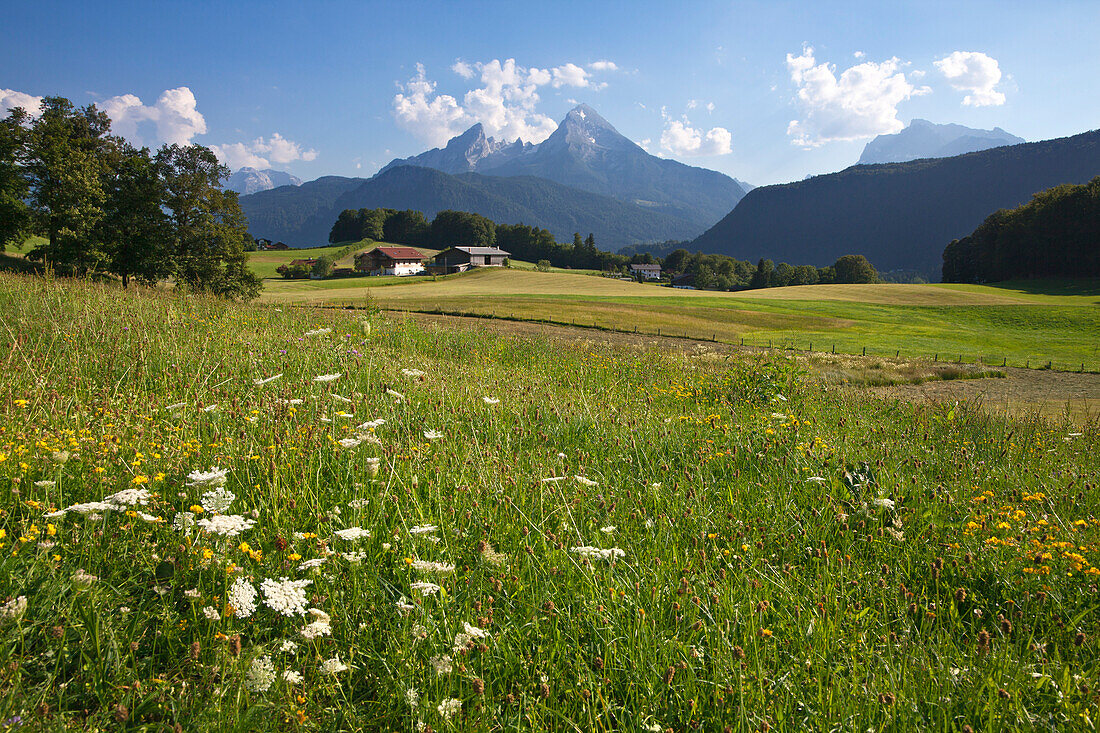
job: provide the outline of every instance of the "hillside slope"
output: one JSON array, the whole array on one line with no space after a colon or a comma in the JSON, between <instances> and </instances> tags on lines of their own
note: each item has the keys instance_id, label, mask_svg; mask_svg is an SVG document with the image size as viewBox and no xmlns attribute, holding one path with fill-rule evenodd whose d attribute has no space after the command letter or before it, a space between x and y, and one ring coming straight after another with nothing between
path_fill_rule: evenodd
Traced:
<instances>
[{"instance_id":1,"label":"hillside slope","mask_svg":"<svg viewBox=\"0 0 1100 733\"><path fill-rule=\"evenodd\" d=\"M796 264L828 265L846 253L864 254L879 270L912 269L938 280L944 247L952 240L972 232L991 212L1025 203L1034 193L1064 183L1084 183L1100 173L1100 130L1065 138L997 148L954 157L869 166L854 166L843 171L798 182L754 189L720 222L692 243L692 248L754 261L761 257Z\"/></svg>"}]
</instances>

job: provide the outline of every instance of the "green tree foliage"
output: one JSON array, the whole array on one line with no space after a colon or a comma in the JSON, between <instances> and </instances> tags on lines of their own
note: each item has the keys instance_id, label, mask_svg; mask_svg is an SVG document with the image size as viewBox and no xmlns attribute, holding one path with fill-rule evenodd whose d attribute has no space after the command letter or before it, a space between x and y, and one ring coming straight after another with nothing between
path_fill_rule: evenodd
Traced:
<instances>
[{"instance_id":1,"label":"green tree foliage","mask_svg":"<svg viewBox=\"0 0 1100 733\"><path fill-rule=\"evenodd\" d=\"M874 283L879 282L878 273L864 255L843 255L834 263L835 283Z\"/></svg>"},{"instance_id":2,"label":"green tree foliage","mask_svg":"<svg viewBox=\"0 0 1100 733\"><path fill-rule=\"evenodd\" d=\"M110 119L93 105L76 109L69 100L60 97L45 97L40 116L32 123L26 139L25 169L29 186L29 200L33 209L36 229L44 233L49 242L35 249L31 256L82 274L94 270L107 259L101 244L88 236L103 216L103 205L107 197L104 183L109 171L111 154L119 141L109 135Z\"/></svg>"},{"instance_id":3,"label":"green tree foliage","mask_svg":"<svg viewBox=\"0 0 1100 733\"><path fill-rule=\"evenodd\" d=\"M429 240L433 246L442 249L452 246L474 246L493 247L496 242L496 226L494 222L480 214L445 209L437 214L430 225Z\"/></svg>"},{"instance_id":4,"label":"green tree foliage","mask_svg":"<svg viewBox=\"0 0 1100 733\"><path fill-rule=\"evenodd\" d=\"M29 117L25 111L17 108L8 116L0 121L0 252L4 251L7 244L21 244L32 231L32 211L26 202L29 192L29 185L24 170L25 149L28 133L27 125Z\"/></svg>"},{"instance_id":5,"label":"green tree foliage","mask_svg":"<svg viewBox=\"0 0 1100 733\"><path fill-rule=\"evenodd\" d=\"M951 242L943 252L943 282L993 282L1016 278L1057 277L1095 277L1100 275L1100 175L1084 185L1061 185L1036 194L1031 201L1014 209L995 211L969 236Z\"/></svg>"},{"instance_id":6,"label":"green tree foliage","mask_svg":"<svg viewBox=\"0 0 1100 733\"><path fill-rule=\"evenodd\" d=\"M120 277L125 288L133 278L150 286L173 275L174 263L168 218L162 206L166 191L160 165L152 159L147 148L137 150L123 142L115 152L109 171L104 180L105 199L102 208L103 214L92 234L93 238L102 244L108 271Z\"/></svg>"},{"instance_id":7,"label":"green tree foliage","mask_svg":"<svg viewBox=\"0 0 1100 733\"><path fill-rule=\"evenodd\" d=\"M330 243L353 242L364 240L381 241L384 236L384 225L386 220L397 212L391 209L347 209L341 212L328 237Z\"/></svg>"},{"instance_id":8,"label":"green tree foliage","mask_svg":"<svg viewBox=\"0 0 1100 733\"><path fill-rule=\"evenodd\" d=\"M175 258L175 278L195 289L229 297L249 299L257 295L261 286L259 278L247 268L245 250L247 225L239 206L236 192L222 190L219 183L229 175L228 168L219 164L212 150L198 145L184 146L170 145L157 152L156 162L163 170L166 194L164 204L168 211L172 248Z\"/></svg>"},{"instance_id":9,"label":"green tree foliage","mask_svg":"<svg viewBox=\"0 0 1100 733\"><path fill-rule=\"evenodd\" d=\"M324 256L320 256L315 262L311 270L311 275L321 278L326 278L332 276L334 269L334 262L330 257Z\"/></svg>"},{"instance_id":10,"label":"green tree foliage","mask_svg":"<svg viewBox=\"0 0 1100 733\"><path fill-rule=\"evenodd\" d=\"M383 239L387 242L412 245L427 243L430 226L422 212L414 210L397 211L386 217L383 229Z\"/></svg>"}]
</instances>

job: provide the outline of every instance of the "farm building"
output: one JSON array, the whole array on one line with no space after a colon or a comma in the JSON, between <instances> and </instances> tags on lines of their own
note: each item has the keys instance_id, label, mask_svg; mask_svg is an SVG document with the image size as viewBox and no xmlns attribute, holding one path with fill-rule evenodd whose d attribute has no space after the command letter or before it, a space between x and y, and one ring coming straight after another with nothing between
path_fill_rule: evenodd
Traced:
<instances>
[{"instance_id":1,"label":"farm building","mask_svg":"<svg viewBox=\"0 0 1100 733\"><path fill-rule=\"evenodd\" d=\"M446 249L435 256L435 267L444 273L460 272L475 267L498 267L504 265L504 260L509 257L510 253L494 247L471 247L459 246Z\"/></svg>"},{"instance_id":2,"label":"farm building","mask_svg":"<svg viewBox=\"0 0 1100 733\"><path fill-rule=\"evenodd\" d=\"M374 275L396 275L401 276L418 274L425 271L424 262L427 258L422 252L410 247L377 247L367 252L357 255L355 259L355 269Z\"/></svg>"},{"instance_id":3,"label":"farm building","mask_svg":"<svg viewBox=\"0 0 1100 733\"><path fill-rule=\"evenodd\" d=\"M661 277L661 266L657 264L630 264L630 269L631 275L638 279L659 280Z\"/></svg>"}]
</instances>

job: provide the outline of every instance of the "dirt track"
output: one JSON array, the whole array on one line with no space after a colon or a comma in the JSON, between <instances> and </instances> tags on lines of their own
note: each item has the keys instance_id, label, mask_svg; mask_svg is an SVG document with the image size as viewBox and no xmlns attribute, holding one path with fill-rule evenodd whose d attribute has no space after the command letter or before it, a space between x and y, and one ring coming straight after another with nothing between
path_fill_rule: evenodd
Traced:
<instances>
[{"instance_id":1,"label":"dirt track","mask_svg":"<svg viewBox=\"0 0 1100 733\"><path fill-rule=\"evenodd\" d=\"M976 401L989 410L1019 415L1038 413L1055 420L1067 414L1073 422L1080 423L1100 417L1100 374L1006 368L1006 378L963 379L863 388L885 398L898 398L913 402ZM485 332L525 336L546 336L570 341L583 340L613 344L655 346L663 348L683 348L704 343L711 351L728 352L741 350L736 345L551 325L527 322L431 315L412 313L411 317L422 323L433 323L477 329Z\"/></svg>"}]
</instances>

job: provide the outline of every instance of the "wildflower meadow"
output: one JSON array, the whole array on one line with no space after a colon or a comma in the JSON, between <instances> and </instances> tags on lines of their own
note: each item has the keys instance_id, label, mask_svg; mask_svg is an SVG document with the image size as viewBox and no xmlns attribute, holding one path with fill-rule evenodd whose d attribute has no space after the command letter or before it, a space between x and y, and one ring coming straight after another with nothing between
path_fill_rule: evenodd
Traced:
<instances>
[{"instance_id":1,"label":"wildflower meadow","mask_svg":"<svg viewBox=\"0 0 1100 733\"><path fill-rule=\"evenodd\" d=\"M105 730L618 731L761 730L1092 730L1098 719L1100 620L1099 426L999 417L969 405L908 404L825 385L780 356L718 354L704 347L644 347L479 334L368 312L232 304L204 296L0 275L0 728Z\"/></svg>"}]
</instances>

